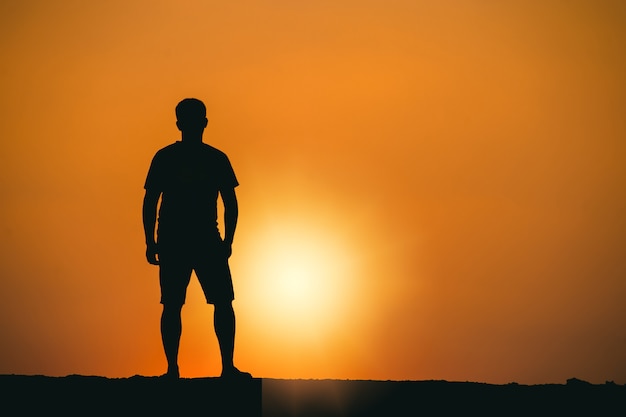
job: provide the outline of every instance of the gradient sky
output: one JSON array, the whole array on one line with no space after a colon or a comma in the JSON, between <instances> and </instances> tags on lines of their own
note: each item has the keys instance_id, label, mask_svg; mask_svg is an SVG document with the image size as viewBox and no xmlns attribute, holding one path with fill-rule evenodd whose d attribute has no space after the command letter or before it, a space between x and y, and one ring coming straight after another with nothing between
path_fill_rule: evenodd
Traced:
<instances>
[{"instance_id":1,"label":"gradient sky","mask_svg":"<svg viewBox=\"0 0 626 417\"><path fill-rule=\"evenodd\" d=\"M265 378L411 379L467 380L494 383L563 383L568 378L626 383L626 55L626 7L622 1L483 0L467 1L372 0L346 1L118 1L92 2L61 0L0 2L0 331L0 373L63 375L76 373L119 377L163 374L166 364L160 343L158 269L145 262L141 212L144 179L152 156L160 148L178 139L173 108L182 97L200 97L207 105L209 122L204 141L228 153L239 179L240 217L232 259L238 326L235 359L239 367ZM205 304L197 281L192 281L183 315L184 330L179 360L184 378L219 374L219 355L212 327L212 307Z\"/></svg>"}]
</instances>

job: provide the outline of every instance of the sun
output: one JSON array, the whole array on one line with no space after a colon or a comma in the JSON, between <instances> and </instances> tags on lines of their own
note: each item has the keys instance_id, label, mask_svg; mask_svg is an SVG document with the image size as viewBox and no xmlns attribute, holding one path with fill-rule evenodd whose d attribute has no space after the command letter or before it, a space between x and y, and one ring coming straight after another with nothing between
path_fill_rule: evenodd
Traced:
<instances>
[{"instance_id":1,"label":"sun","mask_svg":"<svg viewBox=\"0 0 626 417\"><path fill-rule=\"evenodd\" d=\"M280 337L286 343L296 344L307 343L321 343L342 325L343 314L350 306L349 291L354 290L352 281L355 274L356 258L350 246L335 233L305 221L293 222L282 221L255 234L256 238L248 248L247 253L250 262L243 273L246 277L247 311L255 315L259 322L275 337Z\"/></svg>"},{"instance_id":2,"label":"sun","mask_svg":"<svg viewBox=\"0 0 626 417\"><path fill-rule=\"evenodd\" d=\"M265 249L259 263L264 281L268 286L269 295L274 301L273 308L279 314L288 314L295 319L312 319L320 315L322 306L330 301L333 297L328 275L333 273L334 265L330 263L331 257L324 245L310 236L293 236L280 242L276 242Z\"/></svg>"}]
</instances>

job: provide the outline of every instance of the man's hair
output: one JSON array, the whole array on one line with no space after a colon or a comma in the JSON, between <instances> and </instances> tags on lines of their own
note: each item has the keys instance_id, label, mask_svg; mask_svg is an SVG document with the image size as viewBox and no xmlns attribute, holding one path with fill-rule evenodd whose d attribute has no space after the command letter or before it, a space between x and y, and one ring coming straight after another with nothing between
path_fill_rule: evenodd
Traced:
<instances>
[{"instance_id":1,"label":"man's hair","mask_svg":"<svg viewBox=\"0 0 626 417\"><path fill-rule=\"evenodd\" d=\"M206 108L203 102L197 99L193 98L186 98L179 102L175 109L176 115L178 121L193 121L202 120L206 118Z\"/></svg>"}]
</instances>

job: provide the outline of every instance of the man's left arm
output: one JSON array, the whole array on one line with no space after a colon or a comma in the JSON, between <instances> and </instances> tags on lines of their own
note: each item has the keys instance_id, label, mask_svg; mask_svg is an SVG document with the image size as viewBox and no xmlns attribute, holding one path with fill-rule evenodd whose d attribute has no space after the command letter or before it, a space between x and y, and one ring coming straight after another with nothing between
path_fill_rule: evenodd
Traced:
<instances>
[{"instance_id":1,"label":"man's left arm","mask_svg":"<svg viewBox=\"0 0 626 417\"><path fill-rule=\"evenodd\" d=\"M224 205L224 242L226 246L228 256L230 256L232 252L232 245L237 224L238 218L238 204L235 189L233 188L228 188L226 189L220 190L221 197Z\"/></svg>"}]
</instances>

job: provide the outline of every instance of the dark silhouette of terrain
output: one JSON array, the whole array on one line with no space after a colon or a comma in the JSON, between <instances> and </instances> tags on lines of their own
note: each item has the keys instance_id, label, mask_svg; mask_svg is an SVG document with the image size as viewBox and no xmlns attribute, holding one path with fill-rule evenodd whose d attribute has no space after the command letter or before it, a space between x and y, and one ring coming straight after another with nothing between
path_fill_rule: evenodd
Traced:
<instances>
[{"instance_id":1,"label":"dark silhouette of terrain","mask_svg":"<svg viewBox=\"0 0 626 417\"><path fill-rule=\"evenodd\" d=\"M230 381L219 378L198 378L169 381L162 378L137 376L129 378L108 379L103 377L79 376L56 377L13 375L0 375L0 396L3 415L32 415L43 413L50 415L182 415L189 412L215 416L269 417L304 416L318 417L335 416L349 417L356 416L481 415L508 416L512 415L537 416L574 415L626 415L626 386L612 383L592 384L573 378L562 384L530 385L511 384L499 385L470 382L425 381L317 380L303 380L255 379Z\"/></svg>"},{"instance_id":2,"label":"dark silhouette of terrain","mask_svg":"<svg viewBox=\"0 0 626 417\"><path fill-rule=\"evenodd\" d=\"M167 378L137 376L129 378L108 379L103 377L74 375L63 377L8 375L0 375L0 415L52 415L163 416L205 415L218 416L245 416L256 417L261 416L261 379L240 379L208 378L180 379L174 380Z\"/></svg>"}]
</instances>

